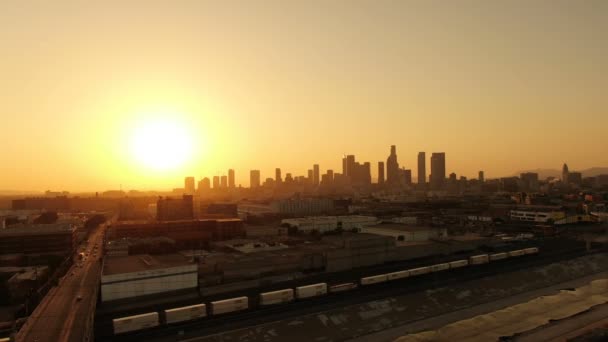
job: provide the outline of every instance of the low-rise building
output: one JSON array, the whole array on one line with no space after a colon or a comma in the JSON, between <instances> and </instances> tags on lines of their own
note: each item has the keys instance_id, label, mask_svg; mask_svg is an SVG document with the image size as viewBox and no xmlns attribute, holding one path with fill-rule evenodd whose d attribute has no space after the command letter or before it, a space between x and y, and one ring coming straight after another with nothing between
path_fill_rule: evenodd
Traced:
<instances>
[{"instance_id":1,"label":"low-rise building","mask_svg":"<svg viewBox=\"0 0 608 342\"><path fill-rule=\"evenodd\" d=\"M372 225L378 224L379 222L378 218L371 216L360 216L354 215L352 216L328 216L310 217L290 219L285 219L281 221L281 225L287 227L296 229L301 232L309 233L313 231L324 232L333 231L339 229L345 230L360 229Z\"/></svg>"},{"instance_id":2,"label":"low-rise building","mask_svg":"<svg viewBox=\"0 0 608 342\"><path fill-rule=\"evenodd\" d=\"M434 239L444 239L448 237L447 228L443 227L417 226L391 223L387 224L383 224L367 227L361 229L361 233L366 233L393 237L398 242L415 242L428 241Z\"/></svg>"},{"instance_id":3,"label":"low-rise building","mask_svg":"<svg viewBox=\"0 0 608 342\"><path fill-rule=\"evenodd\" d=\"M64 255L71 254L76 244L76 228L70 224L66 223L61 223L57 224L22 224L12 225L5 229L0 229L0 254L15 254L38 255Z\"/></svg>"}]
</instances>

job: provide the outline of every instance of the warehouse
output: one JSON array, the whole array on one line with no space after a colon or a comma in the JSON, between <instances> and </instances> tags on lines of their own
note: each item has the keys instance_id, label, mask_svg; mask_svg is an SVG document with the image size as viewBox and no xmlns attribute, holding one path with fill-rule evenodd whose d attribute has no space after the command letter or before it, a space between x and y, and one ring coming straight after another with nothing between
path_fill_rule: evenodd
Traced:
<instances>
[{"instance_id":1,"label":"warehouse","mask_svg":"<svg viewBox=\"0 0 608 342\"><path fill-rule=\"evenodd\" d=\"M354 215L350 216L325 216L287 219L281 220L281 225L286 227L295 228L299 231L304 232L308 232L317 231L322 233L339 229L345 230L360 229L371 225L375 225L379 223L379 221L376 217L370 216L361 216Z\"/></svg>"},{"instance_id":2,"label":"warehouse","mask_svg":"<svg viewBox=\"0 0 608 342\"><path fill-rule=\"evenodd\" d=\"M393 223L382 224L363 228L360 230L365 233L387 236L393 237L398 242L417 242L428 241L432 239L440 239L447 238L447 229L443 228L423 226L416 226Z\"/></svg>"},{"instance_id":3,"label":"warehouse","mask_svg":"<svg viewBox=\"0 0 608 342\"><path fill-rule=\"evenodd\" d=\"M178 254L169 254L155 257L147 255L105 257L104 261L101 280L101 301L106 302L121 299L132 298L165 292L170 292L189 289L195 289L198 285L198 265Z\"/></svg>"}]
</instances>

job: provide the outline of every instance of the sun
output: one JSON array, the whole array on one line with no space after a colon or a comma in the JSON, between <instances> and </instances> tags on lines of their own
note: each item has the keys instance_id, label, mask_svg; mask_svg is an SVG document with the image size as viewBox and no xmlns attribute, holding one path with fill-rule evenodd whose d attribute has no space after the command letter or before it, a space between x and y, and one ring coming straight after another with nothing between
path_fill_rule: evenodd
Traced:
<instances>
[{"instance_id":1,"label":"sun","mask_svg":"<svg viewBox=\"0 0 608 342\"><path fill-rule=\"evenodd\" d=\"M142 120L134 129L131 136L131 152L133 157L138 163L147 168L161 171L175 169L184 165L192 156L192 138L186 124L174 118L152 118L148 120Z\"/></svg>"}]
</instances>

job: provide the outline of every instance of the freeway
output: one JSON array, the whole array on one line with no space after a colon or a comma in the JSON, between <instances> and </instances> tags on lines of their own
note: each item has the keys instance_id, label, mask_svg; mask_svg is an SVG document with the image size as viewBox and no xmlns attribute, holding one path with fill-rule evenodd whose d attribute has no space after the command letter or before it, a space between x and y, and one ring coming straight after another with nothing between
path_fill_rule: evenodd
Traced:
<instances>
[{"instance_id":1,"label":"freeway","mask_svg":"<svg viewBox=\"0 0 608 342\"><path fill-rule=\"evenodd\" d=\"M103 233L105 226L103 225L94 230L87 241L79 250L83 257L74 263L56 287L51 289L31 315L16 336L14 341L35 342L80 342L90 340L92 335L94 314L96 307L101 264Z\"/></svg>"}]
</instances>

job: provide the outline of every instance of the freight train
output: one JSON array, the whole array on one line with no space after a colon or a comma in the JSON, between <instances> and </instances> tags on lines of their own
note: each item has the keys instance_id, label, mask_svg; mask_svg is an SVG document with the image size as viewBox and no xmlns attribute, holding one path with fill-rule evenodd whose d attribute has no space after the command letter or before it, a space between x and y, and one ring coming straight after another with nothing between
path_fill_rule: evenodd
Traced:
<instances>
[{"instance_id":1,"label":"freight train","mask_svg":"<svg viewBox=\"0 0 608 342\"><path fill-rule=\"evenodd\" d=\"M259 294L258 306L263 307L284 304L291 302L353 290L360 286L367 286L412 277L464 267L480 265L509 258L537 254L540 250L536 247L491 254L474 255L465 259L388 273L368 276L360 278L358 282L335 284L320 283L273 291ZM113 319L114 334L120 334L130 332L134 332L167 324L173 324L200 319L210 316L221 315L253 309L253 305L250 305L249 297L245 296L210 302L208 305L203 303L184 307L169 309L159 312L153 312L126 317Z\"/></svg>"}]
</instances>

